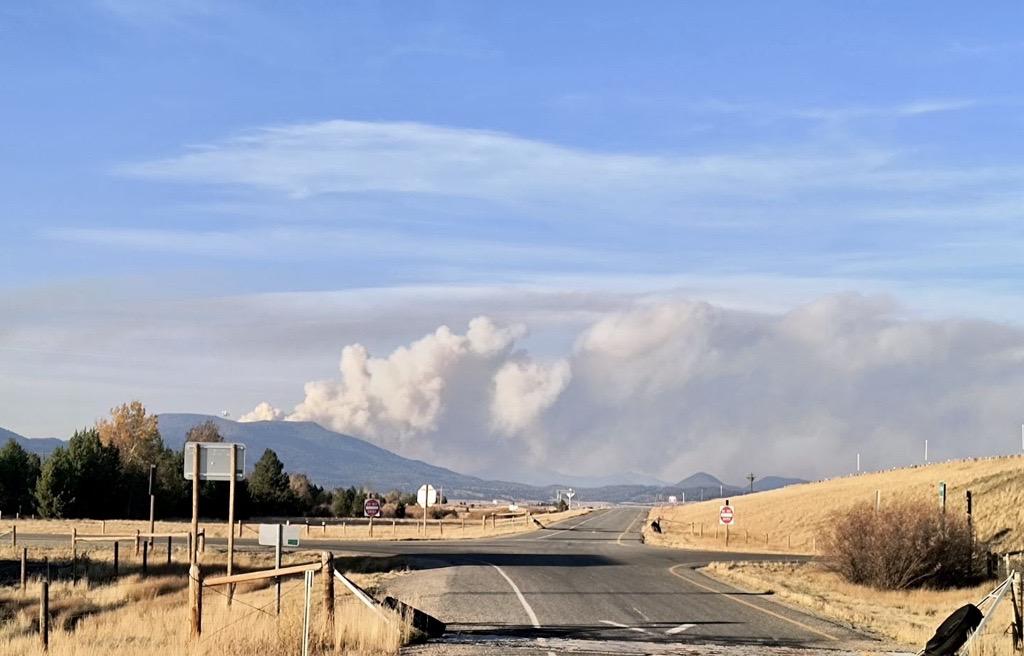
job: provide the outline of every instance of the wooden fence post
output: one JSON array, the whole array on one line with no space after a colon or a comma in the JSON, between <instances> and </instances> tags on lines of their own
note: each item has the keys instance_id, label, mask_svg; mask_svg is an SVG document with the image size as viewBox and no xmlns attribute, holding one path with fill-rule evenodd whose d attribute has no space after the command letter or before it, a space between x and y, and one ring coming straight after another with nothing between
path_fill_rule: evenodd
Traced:
<instances>
[{"instance_id":1,"label":"wooden fence post","mask_svg":"<svg viewBox=\"0 0 1024 656\"><path fill-rule=\"evenodd\" d=\"M482 529L485 530L486 530L486 515L482 516Z\"/></svg>"},{"instance_id":2,"label":"wooden fence post","mask_svg":"<svg viewBox=\"0 0 1024 656\"><path fill-rule=\"evenodd\" d=\"M17 548L17 527L15 523L11 530L11 544L12 548Z\"/></svg>"},{"instance_id":3,"label":"wooden fence post","mask_svg":"<svg viewBox=\"0 0 1024 656\"><path fill-rule=\"evenodd\" d=\"M49 585L48 581L42 581L40 585L39 625L40 644L42 651L48 651L49 637L49 601L48 597Z\"/></svg>"},{"instance_id":4,"label":"wooden fence post","mask_svg":"<svg viewBox=\"0 0 1024 656\"><path fill-rule=\"evenodd\" d=\"M73 527L71 533L72 568L72 576L73 582L77 582L77 529Z\"/></svg>"},{"instance_id":5,"label":"wooden fence post","mask_svg":"<svg viewBox=\"0 0 1024 656\"><path fill-rule=\"evenodd\" d=\"M202 576L201 571L197 563L193 563L189 569L189 598L190 620L190 637L197 639L200 637L202 630Z\"/></svg>"},{"instance_id":6,"label":"wooden fence post","mask_svg":"<svg viewBox=\"0 0 1024 656\"><path fill-rule=\"evenodd\" d=\"M172 538L169 534L167 537L167 548L166 561L168 566L171 565L172 559Z\"/></svg>"},{"instance_id":7,"label":"wooden fence post","mask_svg":"<svg viewBox=\"0 0 1024 656\"><path fill-rule=\"evenodd\" d=\"M114 540L113 545L113 571L115 580L118 576L119 564L119 542L116 540Z\"/></svg>"},{"instance_id":8,"label":"wooden fence post","mask_svg":"<svg viewBox=\"0 0 1024 656\"><path fill-rule=\"evenodd\" d=\"M144 540L142 547L142 571L143 575L146 575L148 571L149 542Z\"/></svg>"},{"instance_id":9,"label":"wooden fence post","mask_svg":"<svg viewBox=\"0 0 1024 656\"><path fill-rule=\"evenodd\" d=\"M461 530L463 534L465 531L465 518L464 515L461 519Z\"/></svg>"},{"instance_id":10,"label":"wooden fence post","mask_svg":"<svg viewBox=\"0 0 1024 656\"><path fill-rule=\"evenodd\" d=\"M242 520L238 520L237 525L238 523L238 535L237 537L241 538L242 536L243 525Z\"/></svg>"},{"instance_id":11,"label":"wooden fence post","mask_svg":"<svg viewBox=\"0 0 1024 656\"><path fill-rule=\"evenodd\" d=\"M22 591L26 591L27 577L27 548L22 548L20 563L20 587Z\"/></svg>"},{"instance_id":12,"label":"wooden fence post","mask_svg":"<svg viewBox=\"0 0 1024 656\"><path fill-rule=\"evenodd\" d=\"M443 537L443 519L438 519L439 535L441 537Z\"/></svg>"},{"instance_id":13,"label":"wooden fence post","mask_svg":"<svg viewBox=\"0 0 1024 656\"><path fill-rule=\"evenodd\" d=\"M135 555L138 556L140 552L140 535L141 533L139 529L136 529L135 540Z\"/></svg>"},{"instance_id":14,"label":"wooden fence post","mask_svg":"<svg viewBox=\"0 0 1024 656\"><path fill-rule=\"evenodd\" d=\"M491 515L492 519L492 530L496 530L496 522L497 518L496 513Z\"/></svg>"},{"instance_id":15,"label":"wooden fence post","mask_svg":"<svg viewBox=\"0 0 1024 656\"><path fill-rule=\"evenodd\" d=\"M323 552L321 556L323 583L323 604L326 612L327 632L328 640L333 640L335 632L335 614L334 609L335 599L333 554L330 552Z\"/></svg>"},{"instance_id":16,"label":"wooden fence post","mask_svg":"<svg viewBox=\"0 0 1024 656\"><path fill-rule=\"evenodd\" d=\"M393 518L392 523L392 532L393 536L397 536L397 522Z\"/></svg>"}]
</instances>

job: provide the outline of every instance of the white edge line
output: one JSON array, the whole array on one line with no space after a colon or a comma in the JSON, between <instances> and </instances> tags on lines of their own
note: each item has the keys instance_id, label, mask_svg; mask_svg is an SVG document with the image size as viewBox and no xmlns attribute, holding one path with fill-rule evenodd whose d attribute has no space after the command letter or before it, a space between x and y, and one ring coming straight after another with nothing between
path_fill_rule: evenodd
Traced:
<instances>
[{"instance_id":1,"label":"white edge line","mask_svg":"<svg viewBox=\"0 0 1024 656\"><path fill-rule=\"evenodd\" d=\"M674 635L685 631L697 625L694 624L682 624L678 626L667 630L666 634L670 635Z\"/></svg>"},{"instance_id":2,"label":"white edge line","mask_svg":"<svg viewBox=\"0 0 1024 656\"><path fill-rule=\"evenodd\" d=\"M542 628L534 611L519 588L513 581L499 566L488 563L503 577L512 589L529 618L532 624L533 628L538 629ZM538 638L538 642L542 644L546 642L543 638ZM555 656L554 652L549 651L547 656Z\"/></svg>"},{"instance_id":3,"label":"white edge line","mask_svg":"<svg viewBox=\"0 0 1024 656\"><path fill-rule=\"evenodd\" d=\"M616 622L607 620L598 620L602 623L607 625L625 629L635 632L637 632L646 634L650 633L645 629L640 627L633 627L626 624Z\"/></svg>"}]
</instances>

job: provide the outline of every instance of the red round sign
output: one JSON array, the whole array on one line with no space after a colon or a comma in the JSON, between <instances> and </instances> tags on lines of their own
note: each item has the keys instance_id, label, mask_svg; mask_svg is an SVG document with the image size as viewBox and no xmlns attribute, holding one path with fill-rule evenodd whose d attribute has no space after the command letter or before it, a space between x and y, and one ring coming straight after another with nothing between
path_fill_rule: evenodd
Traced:
<instances>
[{"instance_id":1,"label":"red round sign","mask_svg":"<svg viewBox=\"0 0 1024 656\"><path fill-rule=\"evenodd\" d=\"M734 520L734 509L730 506L722 506L720 510L720 523L724 525L730 525Z\"/></svg>"},{"instance_id":2,"label":"red round sign","mask_svg":"<svg viewBox=\"0 0 1024 656\"><path fill-rule=\"evenodd\" d=\"M369 517L378 517L381 513L381 505L379 499L369 498L364 501L364 516Z\"/></svg>"}]
</instances>

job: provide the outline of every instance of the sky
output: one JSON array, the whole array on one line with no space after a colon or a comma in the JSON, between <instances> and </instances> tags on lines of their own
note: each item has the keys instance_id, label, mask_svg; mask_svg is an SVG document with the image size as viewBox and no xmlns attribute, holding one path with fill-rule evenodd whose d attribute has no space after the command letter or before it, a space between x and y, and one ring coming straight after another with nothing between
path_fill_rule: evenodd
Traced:
<instances>
[{"instance_id":1,"label":"sky","mask_svg":"<svg viewBox=\"0 0 1024 656\"><path fill-rule=\"evenodd\" d=\"M859 451L875 467L916 462L926 435L940 457L1001 453L1019 447L1019 363L1024 351L1024 305L1020 304L1024 207L1023 5L989 2L984 13L956 2L644 3L303 2L4 2L0 14L0 425L28 436L66 436L126 400L140 398L152 411L226 412L251 418L312 420L412 456L471 473L538 478L552 472L604 476L626 470L671 481L703 468L738 479L754 465L780 475L823 476L847 471Z\"/></svg>"}]
</instances>

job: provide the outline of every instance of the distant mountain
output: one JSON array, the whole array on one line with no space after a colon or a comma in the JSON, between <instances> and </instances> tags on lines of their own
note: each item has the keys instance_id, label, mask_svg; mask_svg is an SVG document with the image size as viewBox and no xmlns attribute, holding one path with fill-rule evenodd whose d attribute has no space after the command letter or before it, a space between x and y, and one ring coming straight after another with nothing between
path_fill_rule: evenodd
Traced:
<instances>
[{"instance_id":1,"label":"distant mountain","mask_svg":"<svg viewBox=\"0 0 1024 656\"><path fill-rule=\"evenodd\" d=\"M205 421L214 421L226 441L240 442L246 445L246 468L250 471L266 449L274 449L288 471L306 473L315 483L326 486L367 486L379 490L397 489L414 492L424 482L443 488L443 493L451 498L489 500L494 498L542 500L552 498L554 486L542 487L503 481L491 481L465 475L420 461L405 458L358 438L330 431L313 422L268 421L243 423L199 414L162 414L158 416L160 431L165 443L173 448L181 448L189 429Z\"/></svg>"},{"instance_id":2,"label":"distant mountain","mask_svg":"<svg viewBox=\"0 0 1024 656\"><path fill-rule=\"evenodd\" d=\"M679 481L674 487L682 489L709 488L716 488L725 485L721 480L714 476L705 472L698 472L690 476Z\"/></svg>"},{"instance_id":3,"label":"distant mountain","mask_svg":"<svg viewBox=\"0 0 1024 656\"><path fill-rule=\"evenodd\" d=\"M577 490L577 501L653 503L665 502L670 495L692 501L719 497L720 487L726 496L745 493L746 487L727 485L711 474L699 472L673 485L666 485L655 478L630 472L602 477L570 476L544 469L535 470L528 483L491 480L467 475L417 460L405 458L358 438L330 431L312 422L260 422L242 423L207 415L171 413L158 415L160 429L165 445L180 450L189 428L209 420L215 423L226 440L246 444L246 468L250 471L265 449L274 449L288 471L306 473L315 483L328 487L366 486L379 490L398 489L411 492L425 482L440 488L451 498L488 502L493 499L542 501L553 499L559 489L571 486ZM29 451L45 457L67 442L53 438L27 438L0 427L0 445L12 438ZM755 482L755 491L761 491L806 481L770 476Z\"/></svg>"},{"instance_id":4,"label":"distant mountain","mask_svg":"<svg viewBox=\"0 0 1024 656\"><path fill-rule=\"evenodd\" d=\"M65 441L55 438L27 438L7 429L0 428L0 446L7 443L12 438L27 451L31 453L35 453L41 456L46 456L53 452L57 447L66 445Z\"/></svg>"}]
</instances>

